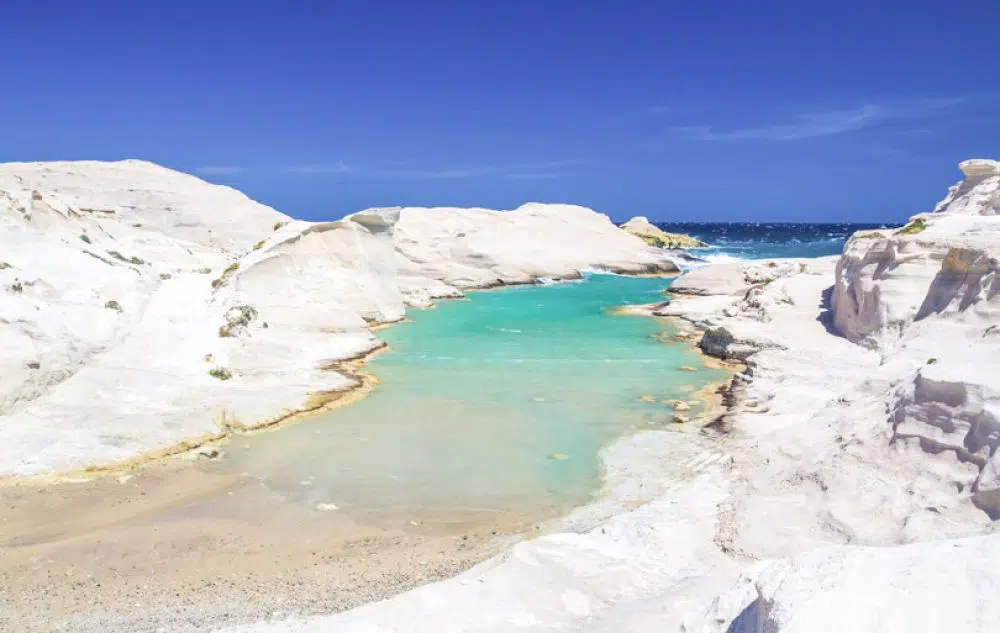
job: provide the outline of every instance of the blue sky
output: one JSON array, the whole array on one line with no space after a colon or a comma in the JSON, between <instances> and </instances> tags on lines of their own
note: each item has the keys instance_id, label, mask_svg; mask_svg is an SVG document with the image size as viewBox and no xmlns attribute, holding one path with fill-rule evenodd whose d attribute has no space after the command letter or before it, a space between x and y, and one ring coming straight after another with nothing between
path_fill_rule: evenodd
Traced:
<instances>
[{"instance_id":1,"label":"blue sky","mask_svg":"<svg viewBox=\"0 0 1000 633\"><path fill-rule=\"evenodd\" d=\"M296 217L330 218L373 205L453 205L510 208L528 200L584 203L621 220L638 213L665 220L897 221L930 208L959 176L955 164L968 157L1000 157L1000 86L995 78L1000 3L978 3L973 13L944 2L717 2L520 0L495 1L289 1L53 2L5 5L0 46L0 160L145 158L231 185Z\"/></svg>"}]
</instances>

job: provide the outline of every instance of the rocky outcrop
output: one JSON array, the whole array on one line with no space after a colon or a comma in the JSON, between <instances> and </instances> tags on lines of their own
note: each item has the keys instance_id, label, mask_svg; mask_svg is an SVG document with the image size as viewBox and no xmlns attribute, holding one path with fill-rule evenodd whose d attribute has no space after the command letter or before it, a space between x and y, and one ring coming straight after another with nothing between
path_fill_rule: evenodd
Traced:
<instances>
[{"instance_id":1,"label":"rocky outcrop","mask_svg":"<svg viewBox=\"0 0 1000 633\"><path fill-rule=\"evenodd\" d=\"M459 209L372 209L332 222L298 222L235 191L149 163L140 161L90 162L0 164L0 415L0 477L56 473L160 454L240 428L267 425L327 401L329 394L355 387L356 380L328 368L382 346L370 325L401 320L408 305L427 305L437 297L461 296L463 289L533 281L540 277L573 277L588 269L634 272L676 272L672 262L591 210L567 205L528 205L511 212Z\"/></svg>"},{"instance_id":2,"label":"rocky outcrop","mask_svg":"<svg viewBox=\"0 0 1000 633\"><path fill-rule=\"evenodd\" d=\"M708 245L687 235L666 232L649 222L647 218L642 216L635 216L620 226L622 230L641 239L651 246L668 249L680 249L704 247Z\"/></svg>"},{"instance_id":3,"label":"rocky outcrop","mask_svg":"<svg viewBox=\"0 0 1000 633\"><path fill-rule=\"evenodd\" d=\"M607 217L575 205L527 204L514 210L501 212L481 209L433 208L406 208L399 210L400 218L395 228L395 239L401 283L406 300L413 305L423 305L436 297L453 295L462 289L486 287L503 284L532 282L540 278L576 278L584 270L602 270L621 273L678 273L679 269L672 260L645 246L638 239L618 230Z\"/></svg>"},{"instance_id":4,"label":"rocky outcrop","mask_svg":"<svg viewBox=\"0 0 1000 633\"><path fill-rule=\"evenodd\" d=\"M835 327L850 340L875 348L887 349L895 345L912 323L946 313L965 314L965 320L976 319L987 325L994 322L998 314L995 299L1000 288L1000 279L997 275L997 235L1000 230L1000 217L996 214L1000 198L1000 165L994 161L975 160L962 163L961 168L965 177L931 213L915 216L907 226L894 230L856 233L847 244L837 270L832 305Z\"/></svg>"},{"instance_id":5,"label":"rocky outcrop","mask_svg":"<svg viewBox=\"0 0 1000 633\"><path fill-rule=\"evenodd\" d=\"M153 163L137 160L114 161L76 161L0 164L0 204L20 214L36 228L45 226L55 214L103 222L113 219L123 226L234 254L242 253L279 223L288 222L291 218L251 199L235 189L207 183L194 176L164 168Z\"/></svg>"}]
</instances>

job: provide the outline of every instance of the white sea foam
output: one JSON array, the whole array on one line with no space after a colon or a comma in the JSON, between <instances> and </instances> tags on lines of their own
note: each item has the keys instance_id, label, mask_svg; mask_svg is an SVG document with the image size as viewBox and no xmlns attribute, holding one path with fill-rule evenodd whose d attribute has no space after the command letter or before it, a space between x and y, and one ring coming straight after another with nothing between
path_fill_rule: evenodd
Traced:
<instances>
[{"instance_id":1,"label":"white sea foam","mask_svg":"<svg viewBox=\"0 0 1000 633\"><path fill-rule=\"evenodd\" d=\"M745 258L722 252L721 253L701 254L697 255L701 261L691 261L683 262L683 268L688 269L700 268L712 264L735 262L745 260Z\"/></svg>"},{"instance_id":2,"label":"white sea foam","mask_svg":"<svg viewBox=\"0 0 1000 633\"><path fill-rule=\"evenodd\" d=\"M718 253L714 254L708 254L703 257L704 260L709 263L719 263L741 261L745 259L728 253Z\"/></svg>"}]
</instances>

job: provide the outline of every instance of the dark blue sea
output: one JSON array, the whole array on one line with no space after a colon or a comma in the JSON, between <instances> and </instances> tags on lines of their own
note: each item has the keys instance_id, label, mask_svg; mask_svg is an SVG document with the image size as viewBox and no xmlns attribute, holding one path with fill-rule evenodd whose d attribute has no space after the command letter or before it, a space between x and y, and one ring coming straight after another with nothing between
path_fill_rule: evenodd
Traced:
<instances>
[{"instance_id":1,"label":"dark blue sea","mask_svg":"<svg viewBox=\"0 0 1000 633\"><path fill-rule=\"evenodd\" d=\"M710 245L710 248L694 249L690 253L712 262L736 259L752 259L782 257L816 257L840 254L847 239L855 231L885 228L884 224L856 224L834 223L813 224L801 223L654 223L665 231L688 234Z\"/></svg>"}]
</instances>

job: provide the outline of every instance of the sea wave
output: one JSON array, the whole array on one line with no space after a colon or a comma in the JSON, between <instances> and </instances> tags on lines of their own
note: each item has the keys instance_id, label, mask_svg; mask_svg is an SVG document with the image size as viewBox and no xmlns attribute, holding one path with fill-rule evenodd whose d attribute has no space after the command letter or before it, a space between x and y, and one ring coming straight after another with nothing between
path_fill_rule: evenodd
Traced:
<instances>
[{"instance_id":1,"label":"sea wave","mask_svg":"<svg viewBox=\"0 0 1000 633\"><path fill-rule=\"evenodd\" d=\"M701 257L708 263L722 263L729 262L744 261L745 258L728 253L720 252L721 253L707 254Z\"/></svg>"}]
</instances>

